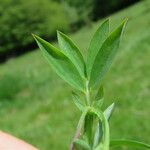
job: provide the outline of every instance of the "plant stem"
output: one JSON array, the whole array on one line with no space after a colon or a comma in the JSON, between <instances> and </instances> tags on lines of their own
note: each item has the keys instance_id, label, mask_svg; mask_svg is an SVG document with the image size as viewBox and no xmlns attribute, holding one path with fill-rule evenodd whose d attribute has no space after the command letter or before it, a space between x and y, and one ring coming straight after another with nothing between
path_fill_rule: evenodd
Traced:
<instances>
[{"instance_id":1,"label":"plant stem","mask_svg":"<svg viewBox=\"0 0 150 150\"><path fill-rule=\"evenodd\" d=\"M82 114L78 123L77 128L77 129L74 136L70 146L69 150L74 150L75 148L74 147L74 143L76 139L80 137L81 132L85 119L85 117L89 109L86 109ZM90 93L89 86L89 82L87 79L86 84L85 98L86 100L87 106L90 106Z\"/></svg>"},{"instance_id":2,"label":"plant stem","mask_svg":"<svg viewBox=\"0 0 150 150\"><path fill-rule=\"evenodd\" d=\"M89 81L87 79L86 84L86 90L85 95L87 104L89 107L91 103L90 102L90 96L89 85Z\"/></svg>"},{"instance_id":3,"label":"plant stem","mask_svg":"<svg viewBox=\"0 0 150 150\"><path fill-rule=\"evenodd\" d=\"M88 109L86 109L82 114L79 120L76 131L70 146L69 150L74 150L74 143L76 139L80 137L81 131L84 124L85 117L88 111Z\"/></svg>"},{"instance_id":4,"label":"plant stem","mask_svg":"<svg viewBox=\"0 0 150 150\"><path fill-rule=\"evenodd\" d=\"M104 133L104 138L103 136L104 144L103 142L104 146L104 150L109 150L110 139L109 126L108 120L106 119L105 115L103 115L104 119L104 123L103 127Z\"/></svg>"}]
</instances>

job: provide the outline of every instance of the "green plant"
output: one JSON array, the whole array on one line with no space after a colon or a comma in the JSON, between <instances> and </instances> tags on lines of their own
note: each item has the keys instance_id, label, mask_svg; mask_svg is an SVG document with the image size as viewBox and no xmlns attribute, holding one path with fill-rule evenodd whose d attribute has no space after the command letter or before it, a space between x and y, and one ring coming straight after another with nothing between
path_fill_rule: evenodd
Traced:
<instances>
[{"instance_id":1,"label":"green plant","mask_svg":"<svg viewBox=\"0 0 150 150\"><path fill-rule=\"evenodd\" d=\"M55 47L46 41L35 35L33 35L38 45L46 58L58 75L76 89L76 92L72 92L74 103L79 109L82 113L74 137L70 146L70 150L78 149L81 150L109 150L111 146L115 146L124 145L130 146L150 149L150 145L135 141L131 140L110 140L109 124L108 122L114 108L114 103L112 104L103 111L101 107L103 103L104 99L104 92L103 87L101 82L108 70L117 52L123 30L128 19L125 19L113 32L109 33L109 20L106 20L98 29L94 35L92 39L89 47L86 62L84 59L80 51L77 47L71 40L69 37L59 31L57 32L60 49Z\"/></svg>"},{"instance_id":2,"label":"green plant","mask_svg":"<svg viewBox=\"0 0 150 150\"><path fill-rule=\"evenodd\" d=\"M63 7L56 2L51 1L47 0L42 1L40 0L31 0L27 2L23 0L11 1L13 0L1 0L0 11L0 17L1 15L0 23L1 27L0 34L0 54L3 53L13 50L17 50L15 49L21 50L21 48L29 46L33 43L33 38L28 35L32 32L33 32L45 38L54 38L56 29L61 29L59 30L67 31L69 28L69 21L67 21L67 14L65 14ZM47 28L47 32L45 35L44 31L46 27ZM38 16L37 14L38 11Z\"/></svg>"},{"instance_id":3,"label":"green plant","mask_svg":"<svg viewBox=\"0 0 150 150\"><path fill-rule=\"evenodd\" d=\"M79 0L74 1L70 0L61 0L65 5L66 6L65 10L69 13L71 13L70 15L70 19L72 20L76 18L76 22L73 23L77 23L77 25L83 24L84 23L88 25L89 23L90 25L90 21L92 18L92 14L94 7L95 1L91 0L87 0L83 1ZM71 14L74 14L74 17L71 16Z\"/></svg>"}]
</instances>

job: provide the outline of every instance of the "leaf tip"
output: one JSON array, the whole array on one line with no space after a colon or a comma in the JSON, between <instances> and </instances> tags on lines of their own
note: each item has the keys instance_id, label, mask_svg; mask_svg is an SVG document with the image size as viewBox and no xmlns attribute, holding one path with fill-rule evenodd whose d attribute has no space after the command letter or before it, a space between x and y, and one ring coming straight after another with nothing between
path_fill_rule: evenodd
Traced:
<instances>
[{"instance_id":1,"label":"leaf tip","mask_svg":"<svg viewBox=\"0 0 150 150\"><path fill-rule=\"evenodd\" d=\"M31 33L32 36L35 40L36 36L34 33Z\"/></svg>"},{"instance_id":2,"label":"leaf tip","mask_svg":"<svg viewBox=\"0 0 150 150\"><path fill-rule=\"evenodd\" d=\"M125 17L123 21L123 22L127 22L129 20L128 17Z\"/></svg>"},{"instance_id":3,"label":"leaf tip","mask_svg":"<svg viewBox=\"0 0 150 150\"><path fill-rule=\"evenodd\" d=\"M59 37L64 35L64 33L60 32L62 31L57 30L57 36Z\"/></svg>"},{"instance_id":4,"label":"leaf tip","mask_svg":"<svg viewBox=\"0 0 150 150\"><path fill-rule=\"evenodd\" d=\"M121 22L120 27L122 28L122 32L123 31L127 23L128 19L129 18L125 18L124 20L123 18L122 24Z\"/></svg>"},{"instance_id":5,"label":"leaf tip","mask_svg":"<svg viewBox=\"0 0 150 150\"><path fill-rule=\"evenodd\" d=\"M40 37L32 33L33 34L31 34L36 41L37 41L42 38L40 38Z\"/></svg>"},{"instance_id":6,"label":"leaf tip","mask_svg":"<svg viewBox=\"0 0 150 150\"><path fill-rule=\"evenodd\" d=\"M104 22L105 23L109 23L110 21L109 17L108 19L107 17Z\"/></svg>"},{"instance_id":7,"label":"leaf tip","mask_svg":"<svg viewBox=\"0 0 150 150\"><path fill-rule=\"evenodd\" d=\"M59 30L56 31L57 33L58 36L60 33L60 31Z\"/></svg>"},{"instance_id":8,"label":"leaf tip","mask_svg":"<svg viewBox=\"0 0 150 150\"><path fill-rule=\"evenodd\" d=\"M115 105L114 101L109 107L113 109L114 109Z\"/></svg>"}]
</instances>

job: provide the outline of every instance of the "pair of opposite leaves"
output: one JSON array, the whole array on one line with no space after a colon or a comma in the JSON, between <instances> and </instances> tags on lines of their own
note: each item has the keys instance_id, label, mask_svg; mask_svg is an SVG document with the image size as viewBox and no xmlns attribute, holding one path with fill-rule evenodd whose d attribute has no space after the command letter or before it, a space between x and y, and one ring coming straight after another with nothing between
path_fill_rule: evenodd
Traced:
<instances>
[{"instance_id":1,"label":"pair of opposite leaves","mask_svg":"<svg viewBox=\"0 0 150 150\"><path fill-rule=\"evenodd\" d=\"M80 51L70 38L64 34L58 31L57 34L58 37L58 41L60 49L57 48L50 44L50 43L35 35L33 35L39 47L48 61L59 76L75 88L79 90L84 92L86 88L86 83L88 80L89 84L90 89L91 88L97 85L99 82L104 76L109 68L114 57L117 51L122 33L124 27L127 20L126 18L113 32L109 33L109 20L104 21L100 27L98 29L94 35L92 39L89 47L87 51L87 56L86 63Z\"/></svg>"}]
</instances>

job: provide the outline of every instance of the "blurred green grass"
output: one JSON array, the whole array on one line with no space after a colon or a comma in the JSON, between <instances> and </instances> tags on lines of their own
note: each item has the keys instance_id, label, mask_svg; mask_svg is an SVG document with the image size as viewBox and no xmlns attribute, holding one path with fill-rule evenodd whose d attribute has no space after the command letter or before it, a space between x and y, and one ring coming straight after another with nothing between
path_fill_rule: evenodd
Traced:
<instances>
[{"instance_id":1,"label":"blurred green grass","mask_svg":"<svg viewBox=\"0 0 150 150\"><path fill-rule=\"evenodd\" d=\"M0 65L0 129L19 137L43 150L49 150L47 149L58 150L61 146L61 150L65 150L67 149L72 137L80 114L72 101L70 94L71 88L65 83L53 72L48 64L44 59L40 51L34 51L18 58L9 60L7 63ZM111 131L111 138L127 138L145 141L150 143L149 135L150 133L150 126L149 128L150 121L149 117L150 111L150 84L149 80L150 74L150 53L149 49L150 45L150 29L149 31L150 23L150 1L146 0L110 16L112 29L125 17L129 17L129 21L126 28L117 58L113 64L111 69L104 80L105 88L105 107L115 101L116 105L116 108L110 123ZM71 36L78 45L83 51L85 57L85 51L95 30L103 20L101 20L91 26L93 28L85 27Z\"/></svg>"}]
</instances>

